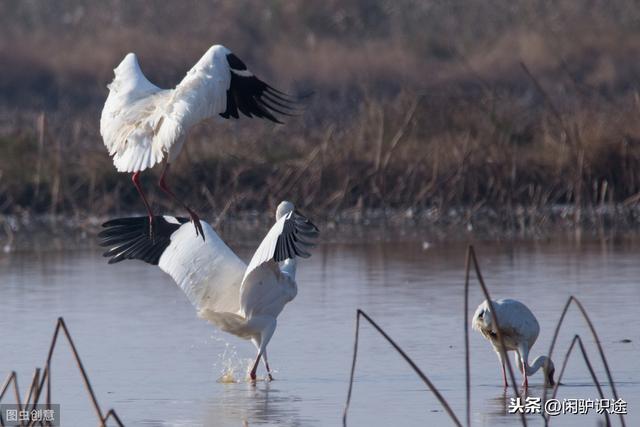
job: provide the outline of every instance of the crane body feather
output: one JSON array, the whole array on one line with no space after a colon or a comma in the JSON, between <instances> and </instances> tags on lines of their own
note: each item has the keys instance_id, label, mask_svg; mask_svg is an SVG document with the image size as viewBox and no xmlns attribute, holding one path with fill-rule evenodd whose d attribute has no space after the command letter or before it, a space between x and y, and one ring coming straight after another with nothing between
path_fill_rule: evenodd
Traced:
<instances>
[{"instance_id":1,"label":"crane body feather","mask_svg":"<svg viewBox=\"0 0 640 427\"><path fill-rule=\"evenodd\" d=\"M538 321L530 310L523 304L517 300L509 299L502 299L493 301L493 306L496 311L498 320L507 351L518 349L518 343L526 341L530 349L533 346L539 334L540 329ZM474 315L472 323L473 329L478 331L490 342L498 353L500 344L497 336L496 327L496 323L493 319L488 302L484 301L477 309Z\"/></svg>"}]
</instances>

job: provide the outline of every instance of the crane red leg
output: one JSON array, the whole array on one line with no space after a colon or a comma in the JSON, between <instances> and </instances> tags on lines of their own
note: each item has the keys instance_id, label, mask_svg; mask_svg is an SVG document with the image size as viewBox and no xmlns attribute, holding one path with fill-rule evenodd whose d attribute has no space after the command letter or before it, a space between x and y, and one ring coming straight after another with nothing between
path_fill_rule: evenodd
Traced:
<instances>
[{"instance_id":1,"label":"crane red leg","mask_svg":"<svg viewBox=\"0 0 640 427\"><path fill-rule=\"evenodd\" d=\"M132 181L142 199L148 214L149 220L149 229L151 238L153 238L154 233L153 232L153 216L154 218L153 212L149 204L143 191L139 181L140 171L136 171L132 176Z\"/></svg>"},{"instance_id":2,"label":"crane red leg","mask_svg":"<svg viewBox=\"0 0 640 427\"><path fill-rule=\"evenodd\" d=\"M176 201L180 204L186 209L190 216L190 218L194 225L196 232L196 236L201 235L204 242L205 238L202 226L198 215L183 202L177 198L177 197L169 187L166 181L166 176L168 172L170 164L171 163L167 162L164 167L158 184L162 191L169 195L172 199Z\"/></svg>"},{"instance_id":3,"label":"crane red leg","mask_svg":"<svg viewBox=\"0 0 640 427\"><path fill-rule=\"evenodd\" d=\"M268 363L266 363L266 368L268 372L266 373L268 373L268 377L269 381L273 381L273 377Z\"/></svg>"},{"instance_id":4,"label":"crane red leg","mask_svg":"<svg viewBox=\"0 0 640 427\"><path fill-rule=\"evenodd\" d=\"M255 383L256 379L256 373L259 362L261 358L261 354L259 352L257 356L253 366L252 365L252 369L250 371L250 378L253 383Z\"/></svg>"},{"instance_id":5,"label":"crane red leg","mask_svg":"<svg viewBox=\"0 0 640 427\"><path fill-rule=\"evenodd\" d=\"M263 354L263 360L265 364L265 367L267 371L269 381L273 381L273 378L270 367L268 362L266 348Z\"/></svg>"}]
</instances>

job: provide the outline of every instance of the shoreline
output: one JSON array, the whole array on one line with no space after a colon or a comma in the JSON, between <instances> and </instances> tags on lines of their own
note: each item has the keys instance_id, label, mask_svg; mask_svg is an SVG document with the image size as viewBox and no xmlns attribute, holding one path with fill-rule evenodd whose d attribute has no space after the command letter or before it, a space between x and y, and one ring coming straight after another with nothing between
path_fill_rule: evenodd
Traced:
<instances>
[{"instance_id":1,"label":"shoreline","mask_svg":"<svg viewBox=\"0 0 640 427\"><path fill-rule=\"evenodd\" d=\"M499 210L485 207L475 208L454 208L443 210L436 208L417 211L410 209L350 209L341 211L334 216L317 219L315 215L308 215L321 230L323 242L338 243L395 242L420 242L427 247L434 243L450 242L499 241L591 240L632 239L640 236L640 206L606 205L576 210L574 206L558 205L545 208L521 207ZM55 215L0 215L0 252L83 249L94 246L102 223L116 217L137 216L141 213L128 213L109 216ZM256 211L248 211L232 216L202 218L213 226L223 239L231 244L252 244L260 241L272 223L270 216Z\"/></svg>"}]
</instances>

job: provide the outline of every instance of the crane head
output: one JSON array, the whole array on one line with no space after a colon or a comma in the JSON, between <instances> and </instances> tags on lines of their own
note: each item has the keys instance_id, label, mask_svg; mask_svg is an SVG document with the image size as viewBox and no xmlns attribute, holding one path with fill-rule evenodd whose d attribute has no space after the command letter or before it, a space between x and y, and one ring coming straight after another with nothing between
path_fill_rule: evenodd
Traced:
<instances>
[{"instance_id":1,"label":"crane head","mask_svg":"<svg viewBox=\"0 0 640 427\"><path fill-rule=\"evenodd\" d=\"M291 202L287 201L282 201L278 206L276 212L276 221L278 220L295 209L294 205Z\"/></svg>"},{"instance_id":2,"label":"crane head","mask_svg":"<svg viewBox=\"0 0 640 427\"><path fill-rule=\"evenodd\" d=\"M544 367L545 379L548 385L552 386L555 385L554 376L555 372L555 368L553 363L550 358L548 358L543 366Z\"/></svg>"}]
</instances>

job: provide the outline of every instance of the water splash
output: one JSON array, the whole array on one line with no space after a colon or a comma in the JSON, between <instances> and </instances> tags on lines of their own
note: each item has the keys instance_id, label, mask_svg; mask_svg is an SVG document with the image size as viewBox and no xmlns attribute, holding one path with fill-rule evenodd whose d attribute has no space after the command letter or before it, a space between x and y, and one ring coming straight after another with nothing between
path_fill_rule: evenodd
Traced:
<instances>
[{"instance_id":1,"label":"water splash","mask_svg":"<svg viewBox=\"0 0 640 427\"><path fill-rule=\"evenodd\" d=\"M213 335L213 337L216 341L224 343L224 350L217 356L217 360L214 364L214 368L218 369L218 376L216 382L226 384L239 383L245 381L249 364L252 363L250 359L241 358L238 354L235 346L229 343L224 338Z\"/></svg>"}]
</instances>

